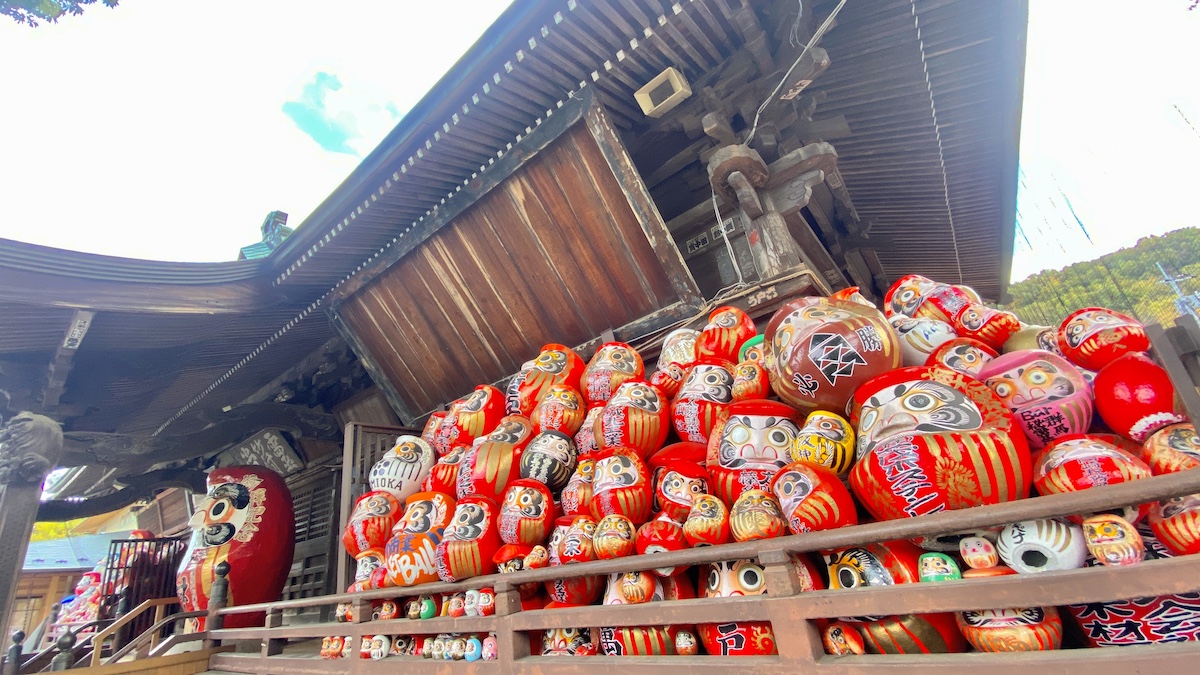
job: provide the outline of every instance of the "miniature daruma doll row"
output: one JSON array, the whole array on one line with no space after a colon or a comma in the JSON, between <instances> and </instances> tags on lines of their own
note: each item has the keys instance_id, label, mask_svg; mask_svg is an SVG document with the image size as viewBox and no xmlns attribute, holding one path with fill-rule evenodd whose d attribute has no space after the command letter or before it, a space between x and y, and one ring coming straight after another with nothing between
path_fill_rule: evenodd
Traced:
<instances>
[{"instance_id":1,"label":"miniature daruma doll row","mask_svg":"<svg viewBox=\"0 0 1200 675\"><path fill-rule=\"evenodd\" d=\"M1035 479L1041 493L1101 485L1093 466L1113 446L1118 455L1156 429L1181 419L1171 408L1170 382L1131 338L1125 351L1090 381L1082 368L1058 353L1027 348L1030 329L1002 330L1008 319L938 284L906 277L888 295L890 320L855 294L793 300L774 315L760 341L732 307L717 310L699 336L671 335L650 381L639 379L640 357L626 345L605 345L592 363L621 363L588 380L608 383L583 396L572 378L583 362L562 345L549 345L517 380L506 402L495 388L482 386L428 426L424 438L404 437L379 474L398 475L407 495L366 496L376 503L351 519L346 542L360 560L357 586L367 588L461 579L501 571L840 527L857 522L854 496L876 520L909 517L1026 497ZM600 596L601 580L575 579L522 590L530 606L591 603ZM1059 327L1069 351L1096 337L1111 347L1133 329L1097 319L1080 333L1076 316ZM769 384L741 380L758 398L740 399L733 392L743 364L764 375ZM936 331L918 330L909 323L938 321L923 315L926 301L956 322ZM1153 393L1137 397L1136 405L1101 404L1103 397L1132 387ZM1096 408L1101 419L1125 436L1076 436L1091 429ZM736 351L740 361L734 376L723 364L706 363ZM1106 482L1143 476L1121 462ZM669 425L687 441L663 447ZM1162 520L1190 511L1164 508ZM938 333L951 336L936 345L928 340ZM1175 520L1176 530L1188 531L1186 518ZM671 381L680 386L665 405ZM1041 449L1035 465L1029 448Z\"/></svg>"}]
</instances>

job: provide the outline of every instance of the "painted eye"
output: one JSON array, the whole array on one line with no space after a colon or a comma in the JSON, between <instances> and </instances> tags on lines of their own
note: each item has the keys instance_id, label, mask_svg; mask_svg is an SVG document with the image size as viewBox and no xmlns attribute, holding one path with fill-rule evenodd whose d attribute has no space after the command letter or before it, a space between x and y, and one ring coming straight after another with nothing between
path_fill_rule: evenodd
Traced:
<instances>
[{"instance_id":1,"label":"painted eye","mask_svg":"<svg viewBox=\"0 0 1200 675\"><path fill-rule=\"evenodd\" d=\"M519 497L519 503L526 506L532 504L534 500L532 495L524 491Z\"/></svg>"},{"instance_id":2,"label":"painted eye","mask_svg":"<svg viewBox=\"0 0 1200 675\"><path fill-rule=\"evenodd\" d=\"M707 584L707 589L714 592L719 588L720 582L720 574L716 567L712 567L709 572Z\"/></svg>"},{"instance_id":3,"label":"painted eye","mask_svg":"<svg viewBox=\"0 0 1200 675\"><path fill-rule=\"evenodd\" d=\"M704 373L703 378L703 383L710 385L721 385L722 379L717 371L714 370Z\"/></svg>"},{"instance_id":4,"label":"painted eye","mask_svg":"<svg viewBox=\"0 0 1200 675\"><path fill-rule=\"evenodd\" d=\"M750 431L748 428L739 425L732 430L729 435L729 439L733 442L739 444L747 442L750 438Z\"/></svg>"},{"instance_id":5,"label":"painted eye","mask_svg":"<svg viewBox=\"0 0 1200 675\"><path fill-rule=\"evenodd\" d=\"M838 583L841 588L856 588L859 584L859 576L855 570L848 566L840 566L836 572Z\"/></svg>"},{"instance_id":6,"label":"painted eye","mask_svg":"<svg viewBox=\"0 0 1200 675\"><path fill-rule=\"evenodd\" d=\"M700 482L695 482L690 485L690 491L694 494L698 495L704 493L704 487Z\"/></svg>"},{"instance_id":7,"label":"painted eye","mask_svg":"<svg viewBox=\"0 0 1200 675\"><path fill-rule=\"evenodd\" d=\"M915 291L912 289L906 289L900 293L900 301L906 303L914 299L915 295Z\"/></svg>"},{"instance_id":8,"label":"painted eye","mask_svg":"<svg viewBox=\"0 0 1200 675\"><path fill-rule=\"evenodd\" d=\"M796 480L788 480L784 481L780 481L780 491L784 497L790 497L795 492L796 484Z\"/></svg>"},{"instance_id":9,"label":"painted eye","mask_svg":"<svg viewBox=\"0 0 1200 675\"><path fill-rule=\"evenodd\" d=\"M1002 398L1008 398L1014 393L1014 389L1012 385L1006 382L998 382L992 386L995 393Z\"/></svg>"},{"instance_id":10,"label":"painted eye","mask_svg":"<svg viewBox=\"0 0 1200 675\"><path fill-rule=\"evenodd\" d=\"M208 511L209 519L216 522L223 522L227 520L232 516L234 509L230 501L223 498L215 501L211 504Z\"/></svg>"},{"instance_id":11,"label":"painted eye","mask_svg":"<svg viewBox=\"0 0 1200 675\"><path fill-rule=\"evenodd\" d=\"M1046 373L1039 370L1029 372L1028 379L1032 384L1038 385L1045 384L1049 379Z\"/></svg>"},{"instance_id":12,"label":"painted eye","mask_svg":"<svg viewBox=\"0 0 1200 675\"><path fill-rule=\"evenodd\" d=\"M904 407L910 410L921 412L929 410L935 406L937 402L933 397L922 393L916 393L905 398L904 403Z\"/></svg>"},{"instance_id":13,"label":"painted eye","mask_svg":"<svg viewBox=\"0 0 1200 675\"><path fill-rule=\"evenodd\" d=\"M785 431L778 429L774 429L769 434L768 438L771 443L777 445L782 445L788 442L790 436Z\"/></svg>"},{"instance_id":14,"label":"painted eye","mask_svg":"<svg viewBox=\"0 0 1200 675\"><path fill-rule=\"evenodd\" d=\"M1083 332L1083 326L1080 324L1075 324L1069 327L1069 332L1073 335L1078 335Z\"/></svg>"},{"instance_id":15,"label":"painted eye","mask_svg":"<svg viewBox=\"0 0 1200 675\"><path fill-rule=\"evenodd\" d=\"M738 581L741 587L746 591L756 591L762 586L763 582L762 570L753 564L749 564L738 570Z\"/></svg>"},{"instance_id":16,"label":"painted eye","mask_svg":"<svg viewBox=\"0 0 1200 675\"><path fill-rule=\"evenodd\" d=\"M871 429L877 420L878 416L878 411L875 409L869 409L863 416L861 424L861 429L865 431Z\"/></svg>"}]
</instances>

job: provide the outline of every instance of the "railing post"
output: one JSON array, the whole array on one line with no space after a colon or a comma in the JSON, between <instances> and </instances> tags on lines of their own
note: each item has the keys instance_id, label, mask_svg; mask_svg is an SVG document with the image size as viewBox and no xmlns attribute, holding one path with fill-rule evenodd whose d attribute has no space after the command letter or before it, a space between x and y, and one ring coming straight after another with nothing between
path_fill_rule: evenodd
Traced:
<instances>
[{"instance_id":1,"label":"railing post","mask_svg":"<svg viewBox=\"0 0 1200 675\"><path fill-rule=\"evenodd\" d=\"M287 639L271 638L268 632L264 637L262 641L261 652L262 657L276 656L282 653L283 647L287 644ZM264 627L267 630L279 627L283 625L283 617L282 610L274 608L267 611Z\"/></svg>"},{"instance_id":2,"label":"railing post","mask_svg":"<svg viewBox=\"0 0 1200 675\"><path fill-rule=\"evenodd\" d=\"M496 606L495 634L497 646L497 657L502 672L515 673L518 669L518 661L530 655L530 643L527 635L511 628L510 616L521 611L521 602L518 587L505 581L500 581L495 584Z\"/></svg>"},{"instance_id":3,"label":"railing post","mask_svg":"<svg viewBox=\"0 0 1200 675\"><path fill-rule=\"evenodd\" d=\"M75 662L74 649L76 642L76 637L73 631L68 630L59 637L56 642L58 652L53 658L50 665L50 671L65 671L71 669ZM93 645L93 649L98 649L100 645Z\"/></svg>"},{"instance_id":4,"label":"railing post","mask_svg":"<svg viewBox=\"0 0 1200 675\"><path fill-rule=\"evenodd\" d=\"M228 576L231 566L224 560L215 566L214 570L216 577L211 586L208 606L207 610L208 614L205 621L205 630L210 634L223 628L224 616L216 611L226 608L228 597ZM212 648L220 646L220 639L205 639L205 648Z\"/></svg>"},{"instance_id":5,"label":"railing post","mask_svg":"<svg viewBox=\"0 0 1200 675\"><path fill-rule=\"evenodd\" d=\"M781 661L798 664L814 664L824 653L820 636L815 626L809 621L797 616L792 616L792 603L782 599L799 595L803 588L796 567L787 551L779 550L765 550L759 553L759 562L762 566L767 592L768 613L776 641L776 645Z\"/></svg>"},{"instance_id":6,"label":"railing post","mask_svg":"<svg viewBox=\"0 0 1200 675\"><path fill-rule=\"evenodd\" d=\"M18 630L13 634L12 639L13 644L8 650L4 659L3 667L0 671L4 675L18 675L21 664L22 650L22 644L27 636L23 631Z\"/></svg>"},{"instance_id":7,"label":"railing post","mask_svg":"<svg viewBox=\"0 0 1200 675\"><path fill-rule=\"evenodd\" d=\"M131 591L128 586L121 591L115 614L114 619L119 620L123 618L130 610L129 606ZM112 651L116 651L125 644L129 628L127 623L118 629L112 636ZM98 657L103 646L104 645L100 644L95 646L94 651Z\"/></svg>"}]
</instances>

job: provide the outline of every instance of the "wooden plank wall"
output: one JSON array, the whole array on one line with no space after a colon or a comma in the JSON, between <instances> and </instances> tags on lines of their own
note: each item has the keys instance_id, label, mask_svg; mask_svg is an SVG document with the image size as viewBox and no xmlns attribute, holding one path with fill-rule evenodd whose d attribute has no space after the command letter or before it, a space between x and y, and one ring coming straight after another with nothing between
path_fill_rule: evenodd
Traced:
<instances>
[{"instance_id":1,"label":"wooden plank wall","mask_svg":"<svg viewBox=\"0 0 1200 675\"><path fill-rule=\"evenodd\" d=\"M679 297L600 147L584 124L575 125L419 247L337 308L340 319L359 339L414 413L421 414L472 389L478 383L495 381L516 371L548 341L575 345L676 302Z\"/></svg>"}]
</instances>

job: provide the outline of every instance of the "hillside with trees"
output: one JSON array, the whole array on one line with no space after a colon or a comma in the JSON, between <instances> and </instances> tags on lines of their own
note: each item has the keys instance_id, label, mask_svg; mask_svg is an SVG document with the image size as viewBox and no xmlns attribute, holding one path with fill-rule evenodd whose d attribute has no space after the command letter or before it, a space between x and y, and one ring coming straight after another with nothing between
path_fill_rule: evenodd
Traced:
<instances>
[{"instance_id":1,"label":"hillside with trees","mask_svg":"<svg viewBox=\"0 0 1200 675\"><path fill-rule=\"evenodd\" d=\"M1015 312L1024 322L1057 326L1066 315L1078 308L1090 306L1105 306L1134 316L1144 323L1159 323L1170 325L1178 314L1176 303L1178 296L1168 283L1158 265L1172 278L1188 277L1177 281L1186 297L1200 292L1200 258L1200 228L1185 228L1162 235L1143 238L1136 245L1092 260L1071 265L1061 270L1047 270L1010 285L1011 302L1003 307Z\"/></svg>"}]
</instances>

